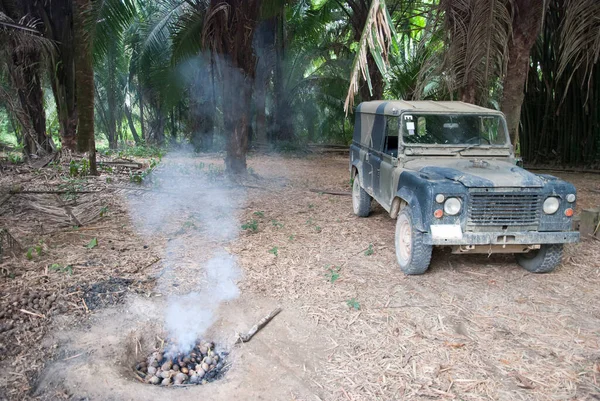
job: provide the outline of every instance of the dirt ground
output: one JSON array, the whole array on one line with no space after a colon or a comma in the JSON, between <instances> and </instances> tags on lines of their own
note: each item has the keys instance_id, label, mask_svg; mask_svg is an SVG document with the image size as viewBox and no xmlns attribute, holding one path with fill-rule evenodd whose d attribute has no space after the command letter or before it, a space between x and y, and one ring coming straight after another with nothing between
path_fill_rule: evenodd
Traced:
<instances>
[{"instance_id":1,"label":"dirt ground","mask_svg":"<svg viewBox=\"0 0 600 401\"><path fill-rule=\"evenodd\" d=\"M204 400L396 400L412 399L503 400L600 400L600 241L591 238L567 247L563 264L552 274L533 275L520 268L509 255L453 255L443 249L435 250L429 273L408 278L396 266L393 240L395 222L375 203L368 219L353 216L350 196L323 195L318 189L349 192L348 162L345 156L251 156L248 161L252 176L240 186L222 181L222 160L216 155L176 160L183 166L175 179L205 173L220 190L219 198L197 198L192 209L219 207L225 202L235 217L235 232L219 237L212 228L190 220L195 210L177 209L177 185L141 186L132 185L129 170L104 171L100 177L86 180L65 179L69 167L52 166L36 170L25 166L3 166L0 187L17 193L0 201L0 223L26 248L14 257L4 257L0 264L0 399L147 400L153 399ZM222 250L234 256L239 268L239 297L219 304L205 336L230 352L228 373L221 379L203 386L164 388L138 382L132 368L135 360L153 350L166 335L164 316L171 300L206 283L206 261ZM600 205L600 175L555 173L578 187L578 209ZM153 215L146 202L169 192L176 212L159 230L151 231L140 225L140 215ZM248 343L235 345L236 338L278 305L284 310ZM35 193L61 187L62 194Z\"/></svg>"}]
</instances>

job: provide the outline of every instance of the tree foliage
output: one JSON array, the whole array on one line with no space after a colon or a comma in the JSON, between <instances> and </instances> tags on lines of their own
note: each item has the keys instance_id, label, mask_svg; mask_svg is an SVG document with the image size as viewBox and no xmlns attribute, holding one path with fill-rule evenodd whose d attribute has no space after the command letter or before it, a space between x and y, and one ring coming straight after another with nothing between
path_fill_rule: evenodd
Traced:
<instances>
[{"instance_id":1,"label":"tree foliage","mask_svg":"<svg viewBox=\"0 0 600 401\"><path fill-rule=\"evenodd\" d=\"M349 143L353 128L350 116L355 95L358 102L378 98L463 100L504 110L512 134L520 126L521 150L527 161L546 160L550 156L562 163L595 164L599 156L600 118L596 112L600 47L599 3L595 0L229 0L96 0L0 1L0 106L7 114L11 133L16 132L29 153L52 152L55 147L50 132L57 133L58 146L74 150L79 136L82 150L92 151L80 132L92 133L99 147L115 149L123 146L188 142L197 150L226 150L228 170L235 173L245 172L245 153L253 146L293 149L308 142ZM81 39L90 38L90 73L83 73L76 62ZM76 7L80 3L90 4L82 16L86 35L75 35ZM85 94L77 94L87 81L94 81ZM585 142L585 152L575 149Z\"/></svg>"}]
</instances>

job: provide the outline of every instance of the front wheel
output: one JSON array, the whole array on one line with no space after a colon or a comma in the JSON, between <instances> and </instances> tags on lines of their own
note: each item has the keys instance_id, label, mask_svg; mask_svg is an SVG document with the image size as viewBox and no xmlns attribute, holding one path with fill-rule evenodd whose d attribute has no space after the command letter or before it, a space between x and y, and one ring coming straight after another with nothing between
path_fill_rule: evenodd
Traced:
<instances>
[{"instance_id":1,"label":"front wheel","mask_svg":"<svg viewBox=\"0 0 600 401\"><path fill-rule=\"evenodd\" d=\"M367 217L370 212L372 197L361 187L359 177L360 176L356 175L353 181L352 195L353 209L355 214L360 217Z\"/></svg>"},{"instance_id":2,"label":"front wheel","mask_svg":"<svg viewBox=\"0 0 600 401\"><path fill-rule=\"evenodd\" d=\"M518 264L530 272L535 273L545 273L553 271L561 262L563 253L563 244L543 244L540 249L530 251L526 253L518 254L516 256Z\"/></svg>"},{"instance_id":3,"label":"front wheel","mask_svg":"<svg viewBox=\"0 0 600 401\"><path fill-rule=\"evenodd\" d=\"M424 243L423 238L423 233L415 229L412 209L407 205L400 213L397 218L395 238L396 257L402 271L408 275L419 275L425 273L428 269L430 264L433 247Z\"/></svg>"}]
</instances>

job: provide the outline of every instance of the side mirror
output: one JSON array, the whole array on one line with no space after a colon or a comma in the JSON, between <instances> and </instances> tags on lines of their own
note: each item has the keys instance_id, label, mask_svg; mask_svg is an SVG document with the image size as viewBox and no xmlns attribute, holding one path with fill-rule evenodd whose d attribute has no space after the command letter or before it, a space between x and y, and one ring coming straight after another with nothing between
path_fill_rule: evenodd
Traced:
<instances>
[{"instance_id":1,"label":"side mirror","mask_svg":"<svg viewBox=\"0 0 600 401\"><path fill-rule=\"evenodd\" d=\"M522 168L524 167L523 160L523 159L519 157L520 158L516 158L516 164L517 166Z\"/></svg>"},{"instance_id":2,"label":"side mirror","mask_svg":"<svg viewBox=\"0 0 600 401\"><path fill-rule=\"evenodd\" d=\"M392 157L391 163L393 167L397 167L398 165L398 158L394 157Z\"/></svg>"}]
</instances>

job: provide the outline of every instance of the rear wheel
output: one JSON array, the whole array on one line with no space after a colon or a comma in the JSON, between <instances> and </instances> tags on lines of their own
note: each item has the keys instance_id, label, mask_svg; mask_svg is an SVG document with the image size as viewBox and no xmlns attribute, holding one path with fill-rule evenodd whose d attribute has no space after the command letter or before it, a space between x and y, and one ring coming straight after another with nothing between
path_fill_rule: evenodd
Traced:
<instances>
[{"instance_id":1,"label":"rear wheel","mask_svg":"<svg viewBox=\"0 0 600 401\"><path fill-rule=\"evenodd\" d=\"M367 217L370 212L372 197L361 187L359 178L358 174L354 176L352 192L353 209L355 214L360 217Z\"/></svg>"},{"instance_id":2,"label":"rear wheel","mask_svg":"<svg viewBox=\"0 0 600 401\"><path fill-rule=\"evenodd\" d=\"M540 249L521 254L515 255L520 266L533 273L545 273L553 271L561 262L563 253L563 244L543 244Z\"/></svg>"},{"instance_id":3,"label":"rear wheel","mask_svg":"<svg viewBox=\"0 0 600 401\"><path fill-rule=\"evenodd\" d=\"M428 269L430 264L433 247L424 243L423 234L415 228L412 210L408 205L398 215L396 224L395 239L396 257L402 271L408 275L419 275L425 273Z\"/></svg>"}]
</instances>

